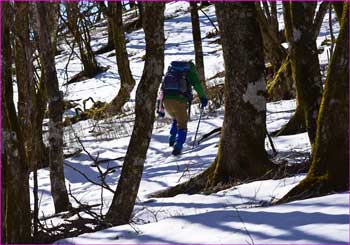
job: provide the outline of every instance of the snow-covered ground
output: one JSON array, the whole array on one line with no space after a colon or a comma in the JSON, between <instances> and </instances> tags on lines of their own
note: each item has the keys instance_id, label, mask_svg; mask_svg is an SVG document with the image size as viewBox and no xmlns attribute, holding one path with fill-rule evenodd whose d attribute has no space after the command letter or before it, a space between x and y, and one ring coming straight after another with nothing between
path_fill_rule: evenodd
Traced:
<instances>
[{"instance_id":1,"label":"snow-covered ground","mask_svg":"<svg viewBox=\"0 0 350 245\"><path fill-rule=\"evenodd\" d=\"M238 243L242 244L303 243L349 243L349 193L337 193L327 196L275 206L265 206L271 201L280 198L304 178L305 174L279 180L266 180L247 183L210 195L179 195L172 198L148 198L149 194L180 183L201 172L216 158L219 135L209 138L192 150L192 144L199 114L198 105L192 105L192 120L188 125L188 137L183 154L174 158L167 144L168 140L169 123L165 120L158 120L155 125L149 148L133 217L133 224L121 226L58 241L56 243L94 244L139 243ZM82 148L74 139L74 134L78 134L87 150L94 156L98 155L100 159L113 159L125 156L132 129L132 114L129 118L119 119L111 119L97 123L91 120L77 123L71 128L66 128L65 139L68 148ZM114 194L107 190L103 190L103 200L101 200L101 187L93 184L72 168L77 169L94 181L101 182L98 168L91 166L93 162L84 151L78 155L65 159L65 172L66 182L72 193L80 202L88 204L102 204L94 211L106 213ZM190 15L186 11L189 4L185 2L167 3L165 29L166 42L165 59L165 69L172 60L181 59L194 59ZM115 96L120 86L115 57L109 53L98 55L98 62L103 66L111 66L108 71L91 79L61 87L65 94L65 99L75 100L82 105L82 100L92 96L95 100L109 101ZM211 77L224 69L221 46L214 42L216 38L204 38L214 28L202 13L199 13L202 33L206 78ZM272 138L280 157L294 163L306 160L310 153L310 145L306 133L295 135ZM138 83L142 73L144 49L145 45L143 30L138 30L127 35L127 45L132 73ZM267 105L267 125L270 132L278 129L287 122L295 109L295 100L273 102ZM40 214L47 217L55 212L50 192L49 170L44 168L38 172L40 201ZM205 111L198 132L199 137L223 124L223 107L213 112ZM108 175L106 181L112 189L116 189L123 160L108 160L101 165L102 172L114 167L116 171ZM59 80L61 85L66 82L65 68L69 51L56 57ZM78 57L70 61L67 71L68 78L82 70ZM102 30L100 36L95 37L93 46L96 49L108 41ZM327 37L327 15L318 40L318 45ZM214 6L203 9L217 25ZM136 86L126 107L130 108L134 106ZM325 50L320 56L321 64L327 63L327 55ZM53 225L61 223L62 219L52 218ZM271 147L266 139L266 150L271 153ZM99 134L107 127L113 128L107 133ZM340 26L334 25L336 35ZM74 206L78 205L71 199Z\"/></svg>"}]
</instances>

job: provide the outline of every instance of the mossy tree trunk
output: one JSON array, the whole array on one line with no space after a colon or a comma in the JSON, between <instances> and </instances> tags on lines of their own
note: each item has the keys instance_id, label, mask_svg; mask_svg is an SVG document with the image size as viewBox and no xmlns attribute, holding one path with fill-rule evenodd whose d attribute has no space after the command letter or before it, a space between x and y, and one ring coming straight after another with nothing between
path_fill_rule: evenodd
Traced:
<instances>
[{"instance_id":1,"label":"mossy tree trunk","mask_svg":"<svg viewBox=\"0 0 350 245\"><path fill-rule=\"evenodd\" d=\"M87 27L83 16L81 15L79 7L79 2L67 2L65 5L67 13L67 17L68 21L66 23L69 30L72 34L78 46L80 54L80 58L83 65L83 72L85 76L89 77L93 77L101 71L96 60L95 55L92 50L90 43L91 39L88 27Z\"/></svg>"},{"instance_id":2,"label":"mossy tree trunk","mask_svg":"<svg viewBox=\"0 0 350 245\"><path fill-rule=\"evenodd\" d=\"M269 16L265 16L259 2L256 4L257 14L257 18L261 30L264 49L267 59L271 63L274 73L273 77L268 83L267 95L270 100L290 99L295 97L295 90L293 86L293 82L290 62L287 56L287 51L282 47L281 42L278 36L278 22L276 21L275 12L274 8L271 9L271 13ZM275 7L277 6L271 5Z\"/></svg>"},{"instance_id":3,"label":"mossy tree trunk","mask_svg":"<svg viewBox=\"0 0 350 245\"><path fill-rule=\"evenodd\" d=\"M49 159L50 171L51 191L53 198L56 213L68 210L71 206L69 201L67 189L66 190L63 163L63 126L62 122L63 108L63 94L59 91L58 82L55 65L54 54L50 37L50 32L48 24L48 7L46 3L36 3L39 44L39 52L44 70L45 85L47 89L49 104L48 112L49 118Z\"/></svg>"},{"instance_id":4,"label":"mossy tree trunk","mask_svg":"<svg viewBox=\"0 0 350 245\"><path fill-rule=\"evenodd\" d=\"M215 168L213 175L209 177L209 185L213 186L221 182L238 181L261 176L271 167L264 146L266 123L266 109L264 67L263 47L260 29L256 18L257 14L254 3L218 3L216 6L216 13L220 29L225 67L225 114L220 145L216 159L213 164Z\"/></svg>"},{"instance_id":5,"label":"mossy tree trunk","mask_svg":"<svg viewBox=\"0 0 350 245\"><path fill-rule=\"evenodd\" d=\"M221 36L225 69L225 112L219 147L216 158L209 168L202 173L186 182L159 193L154 196L173 196L182 193L194 193L209 188L214 188L218 185L232 184L249 179L260 177L274 166L268 159L264 146L266 123L266 107L265 90L263 46L259 26L256 20L256 11L254 3L222 2L224 3L215 3L217 17Z\"/></svg>"},{"instance_id":6,"label":"mossy tree trunk","mask_svg":"<svg viewBox=\"0 0 350 245\"><path fill-rule=\"evenodd\" d=\"M349 27L349 3L344 4L343 15L341 21L341 28L337 40L334 55L331 61L327 74L323 96L318 118L316 140L313 147L312 158L312 163L306 178L302 181L288 193L278 202L282 203L298 199L308 198L322 195L337 191L348 191L349 185L349 127L349 51L349 37L348 33Z\"/></svg>"},{"instance_id":7,"label":"mossy tree trunk","mask_svg":"<svg viewBox=\"0 0 350 245\"><path fill-rule=\"evenodd\" d=\"M289 45L289 50L292 67L293 77L297 92L298 104L303 112L305 119L305 123L311 145L315 140L317 126L316 124L317 116L321 100L322 92L321 78L314 28L314 15L317 3L283 2L286 37Z\"/></svg>"},{"instance_id":8,"label":"mossy tree trunk","mask_svg":"<svg viewBox=\"0 0 350 245\"><path fill-rule=\"evenodd\" d=\"M120 78L120 88L117 95L106 107L106 112L111 115L115 115L121 112L124 105L130 98L130 94L135 86L135 81L131 73L127 50L126 47L126 39L124 30L123 26L122 13L122 7L121 2L109 2L109 10L104 12L108 13L108 18L111 23L112 31L114 35L114 44L116 52L116 58L118 71Z\"/></svg>"},{"instance_id":9,"label":"mossy tree trunk","mask_svg":"<svg viewBox=\"0 0 350 245\"><path fill-rule=\"evenodd\" d=\"M343 8L343 2L334 2L332 3L334 10L335 10L338 21L340 22L342 16Z\"/></svg>"},{"instance_id":10,"label":"mossy tree trunk","mask_svg":"<svg viewBox=\"0 0 350 245\"><path fill-rule=\"evenodd\" d=\"M303 108L299 106L301 102L300 102L298 97L295 93L295 83L292 87L292 83L287 83L281 82L288 78L291 79L292 75L292 69L290 65L286 66L286 61L290 62L290 58L288 57L281 66L279 70L272 80L268 82L268 89L267 93L269 98L278 99L285 99L293 97L296 97L297 105L296 111L287 124L282 127L276 134L279 135L286 135L298 133L305 132L306 128L305 115ZM309 24L309 30L310 34L315 41L319 33L322 22L330 2L325 1L320 4L319 9L314 17L309 18L313 18L313 22ZM263 38L264 42L265 50L269 53L274 52L278 49L272 47L266 48L265 41L270 36L265 34L267 32L263 30L268 29L267 21L263 22L260 13L259 21L260 25L264 23L265 28L262 27L263 31ZM312 10L307 13L311 16L314 16L315 12L315 6L312 6ZM293 91L291 94L282 92L287 90ZM286 69L288 69L284 72L280 72ZM270 41L266 43L274 43ZM283 98L283 95L287 95L287 96ZM311 52L317 52L315 50Z\"/></svg>"},{"instance_id":11,"label":"mossy tree trunk","mask_svg":"<svg viewBox=\"0 0 350 245\"><path fill-rule=\"evenodd\" d=\"M3 223L4 230L3 232L2 243L12 243L16 244L23 243L31 243L31 220L30 207L29 188L28 163L26 156L23 137L21 128L13 100L12 69L12 60L10 35L10 26L13 24L12 19L13 18L9 2L3 2L2 5L2 55L2 104L3 146L2 159L5 160L2 164L3 168L3 203L4 209L2 214L4 218Z\"/></svg>"},{"instance_id":12,"label":"mossy tree trunk","mask_svg":"<svg viewBox=\"0 0 350 245\"><path fill-rule=\"evenodd\" d=\"M106 221L114 225L119 225L128 223L132 213L137 195L147 151L152 133L154 118L154 113L157 93L163 73L164 67L164 14L165 4L160 2L144 2L144 11L143 26L145 34L146 48L146 53L145 64L141 80L136 93L136 115L134 127L118 184L112 203L106 215Z\"/></svg>"},{"instance_id":13,"label":"mossy tree trunk","mask_svg":"<svg viewBox=\"0 0 350 245\"><path fill-rule=\"evenodd\" d=\"M197 72L200 80L203 86L204 91L207 93L207 88L205 80L204 61L203 56L203 52L201 36L200 25L199 19L197 2L190 2L191 19L192 25L192 33L195 52L195 63Z\"/></svg>"}]
</instances>

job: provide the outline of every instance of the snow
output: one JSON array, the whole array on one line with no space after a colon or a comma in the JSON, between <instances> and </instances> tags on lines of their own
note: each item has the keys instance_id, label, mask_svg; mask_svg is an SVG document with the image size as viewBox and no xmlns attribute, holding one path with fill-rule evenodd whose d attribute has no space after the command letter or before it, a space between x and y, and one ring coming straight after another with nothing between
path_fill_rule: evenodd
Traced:
<instances>
[{"instance_id":1,"label":"snow","mask_svg":"<svg viewBox=\"0 0 350 245\"><path fill-rule=\"evenodd\" d=\"M336 193L326 196L273 206L267 205L272 201L279 199L303 179L305 174L277 180L267 180L244 183L229 189L208 195L199 194L193 195L182 194L171 198L148 198L150 194L185 181L207 168L215 158L218 149L219 135L208 138L193 149L192 146L199 115L198 103L191 108L191 120L188 124L188 135L183 154L177 157L171 155L172 149L168 147L169 118L159 119L155 122L150 144L145 162L143 175L131 224L120 226L57 241L57 244L72 243L76 244L193 243L247 244L306 243L349 243L349 193ZM125 156L131 135L133 118L132 109L135 103L136 86L130 100L123 108L131 114L124 118L112 118L97 122L93 120L86 120L65 128L65 142L70 149L82 148L75 139L76 134L80 137L87 151L93 156L107 161L100 165L102 172L114 167L114 172L107 175L105 180L112 190L116 189L124 159L110 160ZM69 53L68 45L60 45L66 49L62 54L56 57L56 63L58 78L67 100L74 100L82 106L82 100L91 97L95 100L110 101L116 94L120 86L115 57L112 52L97 56L99 64L111 68L94 78L68 85L64 85L68 78L81 71L81 63L74 54L66 73L65 69ZM90 182L72 168L82 171L90 180L101 183L100 174L85 151L79 154L65 159L65 174L67 186L79 201L86 204L103 204L92 210L106 214L114 194L107 190L103 191L101 201L101 187ZM165 71L172 60L194 59L190 15L187 11L189 3L180 1L167 3L165 27L166 46L165 55ZM276 157L292 163L302 162L309 158L311 149L307 133L272 138L278 153ZM207 38L207 34L213 31L213 27L203 14L199 12L201 26L206 77L211 77L224 70L221 46L215 42L217 37ZM137 83L141 78L144 62L142 58L145 46L143 29L127 34L127 45L132 73ZM273 132L288 122L296 107L295 100L286 100L267 104L267 132ZM49 170L45 168L38 171L40 210L41 217L47 217L55 213L50 191ZM204 134L222 125L224 115L222 107L214 111L205 110L198 133L197 140ZM106 32L98 31L92 47L96 49L107 42ZM206 13L217 25L214 6L203 9ZM325 24L317 41L318 45L329 35ZM320 57L321 64L327 64L327 47ZM59 218L51 218L48 222L56 225L65 222ZM278 4L280 28L284 26L280 3ZM209 80L211 84L223 82L223 78ZM271 147L266 138L266 150L271 154ZM75 115L73 110L64 112L68 116ZM336 36L340 27L335 25L334 29ZM31 175L31 194L33 186L33 176ZM327 15L323 23L328 23ZM78 206L71 197L73 205ZM93 104L87 103L88 108ZM31 201L33 206L33 195Z\"/></svg>"},{"instance_id":2,"label":"snow","mask_svg":"<svg viewBox=\"0 0 350 245\"><path fill-rule=\"evenodd\" d=\"M183 208L175 213L173 217L142 225L124 225L97 232L59 241L58 243L92 244L97 242L102 244L125 243L153 243L222 244L232 243L247 244L264 244L287 243L295 244L322 243L332 244L348 242L348 203L348 194L336 194L324 197L292 202L287 204L265 208L256 208L249 204L245 207L239 204L243 198L228 191L227 193L218 193L216 199L195 195L190 197L186 196L180 196L176 199L159 205L164 211L169 205ZM185 213L192 208L195 213L191 214Z\"/></svg>"}]
</instances>

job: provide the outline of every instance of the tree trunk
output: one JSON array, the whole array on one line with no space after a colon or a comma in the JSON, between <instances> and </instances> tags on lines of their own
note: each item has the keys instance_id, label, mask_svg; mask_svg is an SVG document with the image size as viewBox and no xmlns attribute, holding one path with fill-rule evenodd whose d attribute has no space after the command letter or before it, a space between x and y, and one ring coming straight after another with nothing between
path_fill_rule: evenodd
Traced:
<instances>
[{"instance_id":1,"label":"tree trunk","mask_svg":"<svg viewBox=\"0 0 350 245\"><path fill-rule=\"evenodd\" d=\"M216 13L221 33L225 67L225 114L222 133L219 150L216 159L213 164L215 167L214 174L209 180L211 185L215 185L221 182L225 182L243 180L250 178L255 178L263 175L270 166L264 146L266 123L266 100L264 96L265 92L264 66L263 47L259 26L256 20L257 13L253 3L218 3L216 6Z\"/></svg>"},{"instance_id":2,"label":"tree trunk","mask_svg":"<svg viewBox=\"0 0 350 245\"><path fill-rule=\"evenodd\" d=\"M12 15L11 14L10 3L4 1L2 4L2 99L3 147L4 147L3 158L5 160L3 163L3 188L4 221L3 219L4 229L2 243L31 243L31 216L30 211L29 182L28 169L23 137L22 136L21 130L13 101L12 74L12 57L11 52L10 29Z\"/></svg>"},{"instance_id":3,"label":"tree trunk","mask_svg":"<svg viewBox=\"0 0 350 245\"><path fill-rule=\"evenodd\" d=\"M329 10L330 3L329 1L325 1L321 3L318 10L313 22L314 36L312 37L316 40L319 34L323 21L325 15L326 15L328 8Z\"/></svg>"},{"instance_id":4,"label":"tree trunk","mask_svg":"<svg viewBox=\"0 0 350 245\"><path fill-rule=\"evenodd\" d=\"M106 107L106 112L111 115L115 115L121 112L124 105L130 98L130 94L133 89L135 85L135 81L132 75L130 68L126 46L126 39L123 26L122 13L122 6L120 2L109 2L110 8L109 14L108 18L111 23L114 35L114 47L115 45L117 63L121 86L117 95Z\"/></svg>"},{"instance_id":5,"label":"tree trunk","mask_svg":"<svg viewBox=\"0 0 350 245\"><path fill-rule=\"evenodd\" d=\"M297 99L297 106L295 114L291 118L289 122L285 126L284 125L280 131L275 133L277 136L284 135L289 135L304 132L306 129L305 111L301 105L302 103L297 95L296 101ZM321 24L325 14L327 6L329 5L329 2L323 2L320 6L312 24L309 19L308 25L309 27L309 33L312 37L308 36L311 39L317 40L316 39L320 30ZM312 66L317 69L313 70L315 76L317 77L319 73L319 68ZM317 46L313 45L313 49L310 53L316 53L315 47ZM291 29L290 23L287 29ZM313 13L315 11L309 11L309 13ZM316 97L316 89L314 95ZM316 6L311 6L312 9ZM318 63L318 56L317 58L316 57ZM286 25L288 25L288 20L287 23ZM320 93L320 91L317 92ZM306 68L307 70L307 65Z\"/></svg>"},{"instance_id":6,"label":"tree trunk","mask_svg":"<svg viewBox=\"0 0 350 245\"><path fill-rule=\"evenodd\" d=\"M110 19L110 18L107 17L107 21L108 33L108 40L107 47L110 47L110 50L113 50L114 48L114 35L113 30L112 23Z\"/></svg>"},{"instance_id":7,"label":"tree trunk","mask_svg":"<svg viewBox=\"0 0 350 245\"><path fill-rule=\"evenodd\" d=\"M343 4L344 6L343 2L333 2L332 4L336 14L338 20L340 23L341 19L343 10Z\"/></svg>"},{"instance_id":8,"label":"tree trunk","mask_svg":"<svg viewBox=\"0 0 350 245\"><path fill-rule=\"evenodd\" d=\"M48 95L49 103L49 145L50 143L49 152L49 157L51 190L54 201L55 209L56 213L68 210L70 208L70 204L65 183L63 164L63 127L62 123L63 105L63 96L59 90L55 66L54 54L52 48L52 44L50 40L50 35L48 23L48 11L46 3L36 3L37 15L37 22L39 30L39 54L41 58L45 74L44 77Z\"/></svg>"},{"instance_id":9,"label":"tree trunk","mask_svg":"<svg viewBox=\"0 0 350 245\"><path fill-rule=\"evenodd\" d=\"M142 23L143 9L143 5L141 1L139 1L137 2L137 6L139 13L139 17L137 26L142 27Z\"/></svg>"},{"instance_id":10,"label":"tree trunk","mask_svg":"<svg viewBox=\"0 0 350 245\"><path fill-rule=\"evenodd\" d=\"M145 34L146 46L146 56L144 69L141 80L138 86L136 94L136 115L134 127L118 184L112 203L106 216L106 221L114 225L119 225L128 223L132 213L137 195L147 151L152 133L154 118L154 113L157 93L163 73L164 65L164 14L165 4L157 2L144 2L144 8L145 14L143 20L143 26Z\"/></svg>"},{"instance_id":11,"label":"tree trunk","mask_svg":"<svg viewBox=\"0 0 350 245\"><path fill-rule=\"evenodd\" d=\"M43 138L43 129L42 131L44 116L45 118L45 112L47 108L47 92L45 86L44 75L45 77L43 66L41 66L41 76L35 97L35 101L36 115L35 119L34 119L36 127L33 131L34 144L35 152L36 167L39 169L48 166L49 159L48 154L48 150L44 143ZM53 44L53 51L55 50ZM40 62L43 63L43 61Z\"/></svg>"},{"instance_id":12,"label":"tree trunk","mask_svg":"<svg viewBox=\"0 0 350 245\"><path fill-rule=\"evenodd\" d=\"M288 122L288 123L284 125L281 129L273 133L274 136L278 136L289 135L295 134L304 133L306 128L305 123L305 117L302 108L298 105L297 104L296 110L292 117L291 118Z\"/></svg>"},{"instance_id":13,"label":"tree trunk","mask_svg":"<svg viewBox=\"0 0 350 245\"><path fill-rule=\"evenodd\" d=\"M129 1L129 5L130 9L133 9L136 5L135 1Z\"/></svg>"},{"instance_id":14,"label":"tree trunk","mask_svg":"<svg viewBox=\"0 0 350 245\"><path fill-rule=\"evenodd\" d=\"M285 60L283 62L278 70L271 79L268 80L267 85L267 99L270 101L286 100L288 99L295 98L295 89L293 85L292 72L291 70L290 59L288 55Z\"/></svg>"},{"instance_id":15,"label":"tree trunk","mask_svg":"<svg viewBox=\"0 0 350 245\"><path fill-rule=\"evenodd\" d=\"M14 52L17 85L18 87L18 115L21 128L26 129L23 133L23 138L24 140L26 153L28 157L30 169L32 167L32 163L34 151L32 143L33 143L33 129L35 129L34 120L35 116L34 99L35 95L33 77L32 50L29 35L29 3L17 2L14 5L15 12L14 31L15 35Z\"/></svg>"},{"instance_id":16,"label":"tree trunk","mask_svg":"<svg viewBox=\"0 0 350 245\"><path fill-rule=\"evenodd\" d=\"M256 11L254 3L242 3L224 2L216 4L216 14L220 29L225 67L225 113L219 148L216 158L209 168L202 173L186 182L154 195L157 196L172 196L182 193L193 193L222 184L231 184L250 179L260 177L274 166L268 159L264 146L266 123L266 100L264 96L265 92L264 65L263 49L259 26L256 20Z\"/></svg>"},{"instance_id":17,"label":"tree trunk","mask_svg":"<svg viewBox=\"0 0 350 245\"><path fill-rule=\"evenodd\" d=\"M271 19L271 25L274 32L278 34L279 32L279 27L277 13L277 5L275 1L271 1L270 3L271 11L271 16L270 21Z\"/></svg>"},{"instance_id":18,"label":"tree trunk","mask_svg":"<svg viewBox=\"0 0 350 245\"><path fill-rule=\"evenodd\" d=\"M88 77L93 77L100 72L96 59L91 47L90 42L90 36L88 28L84 27L86 21L81 18L79 9L78 2L67 2L65 6L67 11L67 18L68 20L67 25L69 30L73 35L76 42L79 48L80 56L84 68L83 71L84 75ZM79 30L82 29L83 31Z\"/></svg>"},{"instance_id":19,"label":"tree trunk","mask_svg":"<svg viewBox=\"0 0 350 245\"><path fill-rule=\"evenodd\" d=\"M103 13L103 15L106 19L107 21L107 25L108 39L107 44L94 52L97 56L97 54L102 54L111 51L115 49L114 42L114 36L112 24L112 19L107 16L110 15L106 12L107 8L104 3L105 2L97 2L98 6L100 10L100 13ZM96 21L97 23L97 20Z\"/></svg>"},{"instance_id":20,"label":"tree trunk","mask_svg":"<svg viewBox=\"0 0 350 245\"><path fill-rule=\"evenodd\" d=\"M54 53L55 54L59 53L58 52L57 46L57 42L59 18L59 14L60 8L59 3L53 2L49 2L51 3L48 3L49 19L48 19L50 27L51 27L50 30L51 41Z\"/></svg>"},{"instance_id":21,"label":"tree trunk","mask_svg":"<svg viewBox=\"0 0 350 245\"><path fill-rule=\"evenodd\" d=\"M269 23L269 21L265 16L260 6L260 3L256 3L257 14L257 18L261 30L265 53L268 60L271 64L274 72L274 76L268 83L268 98L272 101L284 99L290 99L295 97L295 91L293 86L293 82L290 62L287 58L287 52L282 46L278 37L278 30L276 31L275 27L276 23L275 24ZM275 17L273 19L271 14L271 19L270 21L274 21ZM278 28L278 22L276 27Z\"/></svg>"},{"instance_id":22,"label":"tree trunk","mask_svg":"<svg viewBox=\"0 0 350 245\"><path fill-rule=\"evenodd\" d=\"M315 144L314 144L312 156L312 163L309 171L307 177L282 198L279 202L282 203L293 200L313 197L322 195L337 191L348 191L349 185L349 143L348 139L349 133L349 70L349 38L348 34L349 26L349 7L347 2L343 10L343 16L341 20L341 28L337 40L334 55L331 61L328 71L321 106L318 117L318 125Z\"/></svg>"},{"instance_id":23,"label":"tree trunk","mask_svg":"<svg viewBox=\"0 0 350 245\"><path fill-rule=\"evenodd\" d=\"M192 30L193 40L195 52L195 59L196 69L200 80L203 86L203 88L206 94L207 94L207 88L205 80L204 64L203 55L202 42L201 38L200 25L199 19L197 2L190 2L191 19L192 25Z\"/></svg>"},{"instance_id":24,"label":"tree trunk","mask_svg":"<svg viewBox=\"0 0 350 245\"><path fill-rule=\"evenodd\" d=\"M316 123L318 111L321 100L322 91L321 78L316 42L314 35L313 21L316 3L283 2L285 25L286 35L289 46L289 50L292 67L293 77L297 93L299 104L304 114L306 127L311 144L313 144L315 140L317 124Z\"/></svg>"}]
</instances>

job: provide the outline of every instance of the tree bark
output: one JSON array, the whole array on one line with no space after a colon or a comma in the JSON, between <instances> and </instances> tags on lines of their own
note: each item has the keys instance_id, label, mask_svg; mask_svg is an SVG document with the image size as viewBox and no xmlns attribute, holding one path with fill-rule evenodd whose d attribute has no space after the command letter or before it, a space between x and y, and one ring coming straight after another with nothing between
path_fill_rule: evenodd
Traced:
<instances>
[{"instance_id":1,"label":"tree bark","mask_svg":"<svg viewBox=\"0 0 350 245\"><path fill-rule=\"evenodd\" d=\"M48 11L46 3L36 3L37 15L37 22L39 30L39 54L43 63L42 63L45 75L44 76L49 102L49 109L48 113L49 117L49 157L50 173L51 189L56 213L68 210L71 206L69 201L68 194L65 183L63 164L63 127L62 123L63 107L63 96L59 90L52 44L50 40L50 33L48 24Z\"/></svg>"},{"instance_id":2,"label":"tree bark","mask_svg":"<svg viewBox=\"0 0 350 245\"><path fill-rule=\"evenodd\" d=\"M200 25L199 19L197 2L190 2L191 19L192 25L192 30L193 40L195 52L195 63L197 72L200 80L203 86L205 93L207 93L207 88L205 80L204 64L203 53L202 42L201 38Z\"/></svg>"},{"instance_id":3,"label":"tree bark","mask_svg":"<svg viewBox=\"0 0 350 245\"><path fill-rule=\"evenodd\" d=\"M3 2L2 5L2 84L2 117L3 133L2 131L4 152L2 152L3 166L3 196L4 216L3 225L4 229L2 242L7 243L31 243L31 223L28 168L23 138L13 99L12 76L12 60L10 34L10 25L12 25L12 16L9 2Z\"/></svg>"},{"instance_id":4,"label":"tree bark","mask_svg":"<svg viewBox=\"0 0 350 245\"><path fill-rule=\"evenodd\" d=\"M286 35L289 46L289 50L292 67L293 77L297 93L298 102L304 114L306 127L311 144L313 144L315 140L317 124L316 123L319 106L321 101L322 92L321 77L316 42L314 35L313 21L316 5L316 3L311 3L283 2Z\"/></svg>"},{"instance_id":5,"label":"tree bark","mask_svg":"<svg viewBox=\"0 0 350 245\"><path fill-rule=\"evenodd\" d=\"M306 128L305 123L305 117L303 111L301 107L297 105L296 110L292 117L291 118L288 122L288 123L284 125L281 129L273 133L274 136L278 136L289 135L295 134L304 133Z\"/></svg>"},{"instance_id":6,"label":"tree bark","mask_svg":"<svg viewBox=\"0 0 350 245\"><path fill-rule=\"evenodd\" d=\"M111 115L115 115L121 112L124 105L130 98L130 94L133 89L135 85L135 81L132 75L130 68L126 46L126 39L123 26L122 13L122 6L120 2L109 2L109 6L110 10L108 11L109 15L108 17L112 27L112 31L114 34L114 44L116 52L116 57L121 86L116 97L109 103L105 109L107 113Z\"/></svg>"},{"instance_id":7,"label":"tree bark","mask_svg":"<svg viewBox=\"0 0 350 245\"><path fill-rule=\"evenodd\" d=\"M145 14L143 20L143 26L145 34L146 48L146 55L145 64L142 76L136 92L136 115L134 127L118 184L112 203L106 215L106 221L114 225L119 225L128 223L132 213L137 195L147 151L152 133L154 118L154 113L157 93L163 73L164 67L164 14L165 4L157 2L144 2L144 8Z\"/></svg>"},{"instance_id":8,"label":"tree bark","mask_svg":"<svg viewBox=\"0 0 350 245\"><path fill-rule=\"evenodd\" d=\"M340 22L342 17L343 7L344 3L342 2L333 2L332 4L336 14L338 21Z\"/></svg>"},{"instance_id":9,"label":"tree bark","mask_svg":"<svg viewBox=\"0 0 350 245\"><path fill-rule=\"evenodd\" d=\"M270 10L271 14L271 20L270 18L271 22L272 28L275 33L279 33L279 26L277 14L277 5L275 1L271 1L270 3L271 11Z\"/></svg>"},{"instance_id":10,"label":"tree bark","mask_svg":"<svg viewBox=\"0 0 350 245\"><path fill-rule=\"evenodd\" d=\"M330 3L329 1L325 1L321 3L316 15L315 16L313 23L314 34L313 38L316 40L319 34L323 21L325 15L326 15L328 8L329 10Z\"/></svg>"},{"instance_id":11,"label":"tree bark","mask_svg":"<svg viewBox=\"0 0 350 245\"><path fill-rule=\"evenodd\" d=\"M55 54L59 53L58 52L57 45L58 28L59 20L59 15L60 7L59 3L55 2L46 3L48 4L48 8L49 14L48 13L49 19L48 19L50 27L50 33L51 41L54 53Z\"/></svg>"},{"instance_id":12,"label":"tree bark","mask_svg":"<svg viewBox=\"0 0 350 245\"><path fill-rule=\"evenodd\" d=\"M282 46L278 37L278 29L276 32L276 23L272 24L271 22L275 21L275 17L271 18L270 22L265 16L260 6L260 3L256 3L257 14L257 18L261 30L265 53L267 58L270 62L272 66L274 72L274 76L268 83L268 97L270 101L285 99L290 99L295 97L295 91L293 86L293 82L290 62L286 63L287 59L287 52ZM278 28L278 22L277 27Z\"/></svg>"},{"instance_id":13,"label":"tree bark","mask_svg":"<svg viewBox=\"0 0 350 245\"><path fill-rule=\"evenodd\" d=\"M349 6L346 2L344 5L343 14L341 21L341 28L337 40L334 54L329 67L328 71L320 110L318 115L316 140L313 148L312 157L312 163L306 178L302 181L281 199L279 203L318 196L330 193L336 191L347 191L349 187L349 143L348 139L349 133L349 70L349 38L348 34L349 26Z\"/></svg>"},{"instance_id":14,"label":"tree bark","mask_svg":"<svg viewBox=\"0 0 350 245\"><path fill-rule=\"evenodd\" d=\"M264 174L271 166L266 153L264 146L266 123L266 107L265 90L263 46L259 26L256 20L257 13L253 3L218 3L216 6L216 12L221 33L225 67L225 114L222 133L219 150L215 162L214 160L215 167L214 174L209 180L211 185L215 185L221 182L235 181L258 177Z\"/></svg>"},{"instance_id":15,"label":"tree bark","mask_svg":"<svg viewBox=\"0 0 350 245\"><path fill-rule=\"evenodd\" d=\"M31 164L34 151L32 143L33 143L33 129L35 129L34 121L35 115L34 100L35 94L33 77L32 50L29 34L29 4L24 2L16 2L14 5L15 14L14 27L15 42L14 43L14 52L16 75L18 90L18 115L21 128L26 129L23 133L23 137L25 145L26 154L28 155L29 165L32 168Z\"/></svg>"},{"instance_id":16,"label":"tree bark","mask_svg":"<svg viewBox=\"0 0 350 245\"><path fill-rule=\"evenodd\" d=\"M112 25L110 18L107 17L107 22L108 38L107 47L111 47L110 51L111 50L115 49L114 48L114 35Z\"/></svg>"},{"instance_id":17,"label":"tree bark","mask_svg":"<svg viewBox=\"0 0 350 245\"><path fill-rule=\"evenodd\" d=\"M142 23L143 9L143 5L142 1L138 1L137 3L137 7L139 12L139 17L137 26L142 27Z\"/></svg>"}]
</instances>

